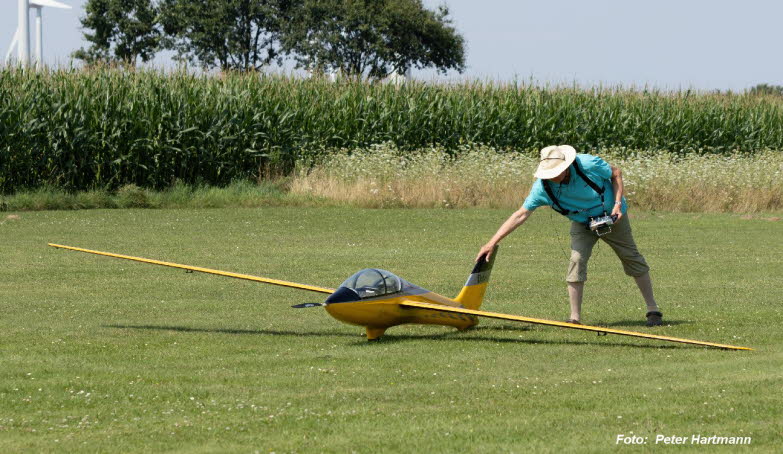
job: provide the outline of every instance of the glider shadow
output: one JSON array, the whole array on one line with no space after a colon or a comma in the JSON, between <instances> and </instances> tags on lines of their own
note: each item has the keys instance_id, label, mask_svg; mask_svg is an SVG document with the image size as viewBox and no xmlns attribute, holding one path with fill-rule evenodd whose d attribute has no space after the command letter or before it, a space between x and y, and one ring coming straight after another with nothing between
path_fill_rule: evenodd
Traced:
<instances>
[{"instance_id":1,"label":"glider shadow","mask_svg":"<svg viewBox=\"0 0 783 454\"><path fill-rule=\"evenodd\" d=\"M610 322L600 322L595 324L594 326L616 327L617 326L621 327L626 326L635 326L646 327L646 320L633 319L635 320L622 320ZM664 322L664 326L673 326L694 323L691 321L677 320L673 320L665 319Z\"/></svg>"},{"instance_id":2,"label":"glider shadow","mask_svg":"<svg viewBox=\"0 0 783 454\"><path fill-rule=\"evenodd\" d=\"M388 334L382 339L367 343L363 335L331 331L313 331L301 332L295 331L206 328L165 325L126 325L114 324L101 326L105 328L143 330L228 334L239 335L259 335L307 337L336 337L363 338L351 344L355 346L371 346L378 343L385 344L425 339L434 340L452 340L453 337L463 335L458 331L453 331L431 334ZM503 338L484 336L463 336L458 341L475 341L497 343L540 345L577 345L613 347L628 347L652 349L668 349L695 348L699 346L679 345L650 345L610 342L599 342L564 340L562 341ZM517 331L521 332L530 331L530 327L487 327L474 327L467 332L496 331Z\"/></svg>"},{"instance_id":3,"label":"glider shadow","mask_svg":"<svg viewBox=\"0 0 783 454\"><path fill-rule=\"evenodd\" d=\"M145 330L173 331L180 332L209 333L229 334L240 335L262 335L285 336L303 336L308 337L331 336L354 337L360 337L360 335L329 331L317 332L312 331L304 332L277 330L230 329L210 328L199 328L179 326L163 325L122 325L117 324L113 325L103 325L102 328Z\"/></svg>"}]
</instances>

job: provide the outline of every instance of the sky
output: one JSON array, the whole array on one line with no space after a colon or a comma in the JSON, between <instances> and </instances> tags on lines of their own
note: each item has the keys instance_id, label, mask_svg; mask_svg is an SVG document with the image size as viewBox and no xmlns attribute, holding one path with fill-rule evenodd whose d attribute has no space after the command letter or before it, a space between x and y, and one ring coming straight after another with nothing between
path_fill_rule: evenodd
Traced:
<instances>
[{"instance_id":1,"label":"sky","mask_svg":"<svg viewBox=\"0 0 783 454\"><path fill-rule=\"evenodd\" d=\"M451 72L444 79L475 79L498 81L533 81L538 84L577 84L581 86L632 86L665 89L729 90L741 91L760 83L783 85L783 27L779 26L783 13L783 2L776 0L662 0L644 2L631 0L422 0L425 6L432 9L444 3L448 6L455 26L467 42L467 70L462 74ZM79 20L84 14L85 0L58 0L72 6L72 10L44 9L44 60L47 65L68 64L71 52L85 45ZM3 7L0 16L0 47L4 58L17 25L17 0L1 0ZM414 71L413 77L426 80L443 79L432 70ZM170 54L156 57L155 65L170 66Z\"/></svg>"}]
</instances>

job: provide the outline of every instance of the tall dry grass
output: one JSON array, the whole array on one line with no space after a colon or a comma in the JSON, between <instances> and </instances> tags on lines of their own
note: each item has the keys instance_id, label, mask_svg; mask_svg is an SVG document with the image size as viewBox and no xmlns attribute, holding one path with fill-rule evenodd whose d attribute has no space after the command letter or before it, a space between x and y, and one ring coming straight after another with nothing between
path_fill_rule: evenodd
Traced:
<instances>
[{"instance_id":1,"label":"tall dry grass","mask_svg":"<svg viewBox=\"0 0 783 454\"><path fill-rule=\"evenodd\" d=\"M410 152L402 152L390 143L354 152L344 150L327 156L313 167L301 166L290 181L290 191L295 194L315 196L365 207L446 207L450 208L485 207L514 209L521 205L534 180L532 174L538 160L528 155L500 152L481 146L463 146L459 153L451 154L437 147ZM627 199L637 208L649 210L711 212L763 212L783 209L783 155L779 152L767 151L749 155L680 155L669 153L636 153L625 150L614 150L601 154L607 161L623 170Z\"/></svg>"}]
</instances>

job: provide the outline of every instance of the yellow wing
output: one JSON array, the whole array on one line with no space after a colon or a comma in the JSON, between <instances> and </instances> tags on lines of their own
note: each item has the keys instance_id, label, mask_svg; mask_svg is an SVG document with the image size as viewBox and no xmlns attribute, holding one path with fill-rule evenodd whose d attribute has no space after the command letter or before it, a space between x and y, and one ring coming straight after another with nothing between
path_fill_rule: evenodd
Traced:
<instances>
[{"instance_id":1,"label":"yellow wing","mask_svg":"<svg viewBox=\"0 0 783 454\"><path fill-rule=\"evenodd\" d=\"M554 321L500 313L445 306L434 304L410 301L400 303L400 306L445 312L466 314L491 318L546 325L601 333L614 334L658 340L714 347L726 349L741 350L752 350L751 348L721 344L664 336L593 326Z\"/></svg>"},{"instance_id":2,"label":"yellow wing","mask_svg":"<svg viewBox=\"0 0 783 454\"><path fill-rule=\"evenodd\" d=\"M329 294L333 293L335 289L320 287L273 279L211 269L191 266L149 259L119 254L98 251L63 245L48 243L49 246L53 247L94 254L146 263L212 274L270 284Z\"/></svg>"}]
</instances>

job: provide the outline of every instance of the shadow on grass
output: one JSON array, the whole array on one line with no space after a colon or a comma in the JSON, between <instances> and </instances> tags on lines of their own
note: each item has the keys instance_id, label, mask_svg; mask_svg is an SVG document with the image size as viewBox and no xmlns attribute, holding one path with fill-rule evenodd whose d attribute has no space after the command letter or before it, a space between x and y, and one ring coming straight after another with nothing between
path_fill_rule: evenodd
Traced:
<instances>
[{"instance_id":1,"label":"shadow on grass","mask_svg":"<svg viewBox=\"0 0 783 454\"><path fill-rule=\"evenodd\" d=\"M297 336L326 336L359 337L359 334L350 334L346 333L329 331L319 332L305 332L273 330L226 329L212 328L197 328L177 326L159 325L103 325L104 328L147 330L173 331L182 332L210 333L249 335Z\"/></svg>"},{"instance_id":2,"label":"shadow on grass","mask_svg":"<svg viewBox=\"0 0 783 454\"><path fill-rule=\"evenodd\" d=\"M615 327L616 326L639 326L647 328L646 325L646 320L621 320L607 323L602 322L593 326ZM663 326L673 326L685 324L689 324L693 323L692 321L672 320L665 319ZM649 334L655 334L657 333L651 332Z\"/></svg>"},{"instance_id":3,"label":"shadow on grass","mask_svg":"<svg viewBox=\"0 0 783 454\"><path fill-rule=\"evenodd\" d=\"M562 340L555 341L551 340L531 339L520 339L491 337L485 336L464 336L454 339L453 336L459 336L463 333L457 331L453 332L449 332L438 335L404 335L386 334L377 341L372 342L360 341L353 343L353 345L372 345L378 343L387 343L402 342L414 339L429 339L439 341L443 340L471 342L475 341L497 343L540 345L576 345L610 347L627 347L651 349L669 349L703 347L681 344L683 345L649 345L614 342L604 342L599 340L598 342L584 341Z\"/></svg>"},{"instance_id":4,"label":"shadow on grass","mask_svg":"<svg viewBox=\"0 0 783 454\"><path fill-rule=\"evenodd\" d=\"M534 328L530 326L510 325L488 326L479 325L469 329L472 331L497 331L504 332L502 331L517 332L525 332L529 331Z\"/></svg>"},{"instance_id":5,"label":"shadow on grass","mask_svg":"<svg viewBox=\"0 0 783 454\"><path fill-rule=\"evenodd\" d=\"M427 334L385 334L379 341L369 342L362 340L358 340L350 345L371 346L380 343L384 344L426 339L433 340L453 340L474 342L508 343L538 345L576 345L614 347L627 347L655 349L696 348L705 348L700 346L682 345L641 345L637 344L599 341L598 342L565 340L559 341L503 338L497 337L467 335L459 331L448 331L439 333ZM331 331L309 331L305 332L276 330L224 329L214 328L196 328L179 326L159 325L103 325L104 328L170 331L185 332L254 335L322 337L348 337L353 338L364 337L359 334L353 334ZM532 329L529 327L488 327L474 327L466 333L473 333L485 331L513 331L524 332ZM460 338L454 339L455 335Z\"/></svg>"}]
</instances>

